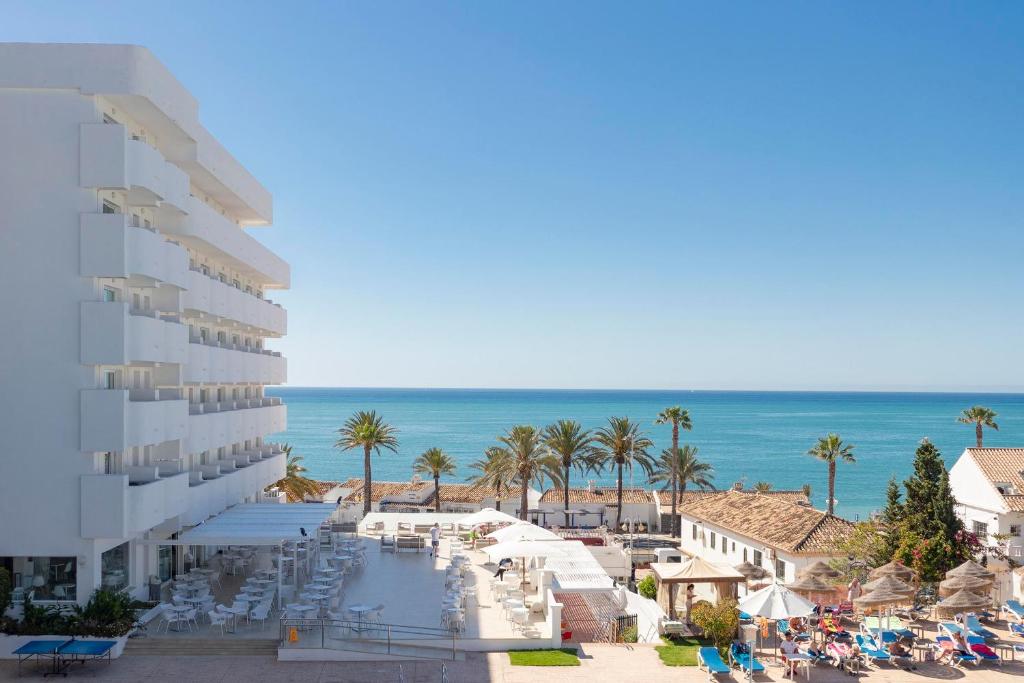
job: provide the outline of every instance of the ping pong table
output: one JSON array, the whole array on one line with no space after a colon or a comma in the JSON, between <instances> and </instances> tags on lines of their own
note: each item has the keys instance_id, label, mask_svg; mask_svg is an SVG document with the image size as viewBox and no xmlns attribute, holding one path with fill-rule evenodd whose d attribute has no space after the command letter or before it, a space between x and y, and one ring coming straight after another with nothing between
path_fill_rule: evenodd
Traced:
<instances>
[{"instance_id":1,"label":"ping pong table","mask_svg":"<svg viewBox=\"0 0 1024 683\"><path fill-rule=\"evenodd\" d=\"M50 669L43 676L56 675L67 676L67 670L73 662L78 662L83 664L87 661L99 660L105 658L110 662L112 650L118 641L109 641L79 640L72 638L68 640L36 640L28 642L14 651L18 658L19 677L23 662L35 659L37 663L44 660L50 660Z\"/></svg>"}]
</instances>

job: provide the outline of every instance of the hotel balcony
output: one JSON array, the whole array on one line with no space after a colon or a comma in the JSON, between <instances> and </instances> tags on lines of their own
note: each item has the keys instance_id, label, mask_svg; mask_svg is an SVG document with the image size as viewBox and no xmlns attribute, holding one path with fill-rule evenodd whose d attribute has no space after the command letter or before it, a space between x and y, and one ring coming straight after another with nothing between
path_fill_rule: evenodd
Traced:
<instances>
[{"instance_id":1,"label":"hotel balcony","mask_svg":"<svg viewBox=\"0 0 1024 683\"><path fill-rule=\"evenodd\" d=\"M196 197L189 195L185 201L185 210L187 215L171 217L160 226L164 232L180 236L184 242L195 243L197 249L212 252L213 256L268 287L286 288L290 287L290 272L288 264L236 224Z\"/></svg>"},{"instance_id":2,"label":"hotel balcony","mask_svg":"<svg viewBox=\"0 0 1024 683\"><path fill-rule=\"evenodd\" d=\"M189 419L188 401L180 398L180 389L95 389L80 391L80 414L81 418L80 443L81 451L92 452L121 451L132 447L159 444L169 440L183 439L187 434Z\"/></svg>"},{"instance_id":3,"label":"hotel balcony","mask_svg":"<svg viewBox=\"0 0 1024 683\"><path fill-rule=\"evenodd\" d=\"M283 384L286 379L286 359L277 352L236 347L229 344L203 343L195 337L188 346L188 360L184 372L184 383L233 384L241 383L260 384Z\"/></svg>"},{"instance_id":4,"label":"hotel balcony","mask_svg":"<svg viewBox=\"0 0 1024 683\"><path fill-rule=\"evenodd\" d=\"M185 325L158 317L155 312L132 312L127 302L111 302L87 301L81 303L81 363L91 365L105 364L122 365L133 363L158 363L181 364L189 361L188 329Z\"/></svg>"},{"instance_id":5,"label":"hotel balcony","mask_svg":"<svg viewBox=\"0 0 1024 683\"><path fill-rule=\"evenodd\" d=\"M143 141L131 139L125 127L118 124L81 124L80 141L80 183L83 188L119 189L128 191L128 203L138 206L154 206L169 205L181 212L189 195L189 179L186 173L173 164L168 162L159 151Z\"/></svg>"},{"instance_id":6,"label":"hotel balcony","mask_svg":"<svg viewBox=\"0 0 1024 683\"><path fill-rule=\"evenodd\" d=\"M286 457L279 447L268 445L263 448L232 456L217 464L201 466L199 471L191 472L191 483L187 492L187 508L181 519L181 523L186 526L197 524L250 496L254 496L285 476Z\"/></svg>"},{"instance_id":7,"label":"hotel balcony","mask_svg":"<svg viewBox=\"0 0 1024 683\"><path fill-rule=\"evenodd\" d=\"M160 477L153 468L152 476L145 476L144 468L132 468L130 474L86 475L81 476L81 533L84 538L128 538L152 528L169 519L185 513L189 502L189 472L184 472Z\"/></svg>"},{"instance_id":8,"label":"hotel balcony","mask_svg":"<svg viewBox=\"0 0 1024 683\"><path fill-rule=\"evenodd\" d=\"M82 213L80 220L80 274L85 277L105 277L128 278L128 284L135 286L153 286L159 283L167 283L183 289L188 287L188 254L184 247L167 241L162 235L149 228L130 226L128 214Z\"/></svg>"},{"instance_id":9,"label":"hotel balcony","mask_svg":"<svg viewBox=\"0 0 1024 683\"><path fill-rule=\"evenodd\" d=\"M201 452L283 431L286 427L287 410L278 397L189 404L187 451L193 453Z\"/></svg>"},{"instance_id":10,"label":"hotel balcony","mask_svg":"<svg viewBox=\"0 0 1024 683\"><path fill-rule=\"evenodd\" d=\"M196 270L190 270L187 274L187 287L183 295L183 307L186 311L201 318L209 316L233 321L254 327L274 336L284 336L287 330L287 315L285 309L279 305L246 292Z\"/></svg>"}]
</instances>

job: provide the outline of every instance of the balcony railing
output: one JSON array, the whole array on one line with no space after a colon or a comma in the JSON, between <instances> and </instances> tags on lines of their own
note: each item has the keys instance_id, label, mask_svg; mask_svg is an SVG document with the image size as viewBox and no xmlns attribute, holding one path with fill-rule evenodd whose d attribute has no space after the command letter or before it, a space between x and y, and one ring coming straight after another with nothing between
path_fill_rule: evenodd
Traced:
<instances>
[{"instance_id":1,"label":"balcony railing","mask_svg":"<svg viewBox=\"0 0 1024 683\"><path fill-rule=\"evenodd\" d=\"M280 305L225 282L197 268L190 268L187 279L189 284L182 301L185 309L243 323L279 336L284 335L287 330L287 313Z\"/></svg>"}]
</instances>

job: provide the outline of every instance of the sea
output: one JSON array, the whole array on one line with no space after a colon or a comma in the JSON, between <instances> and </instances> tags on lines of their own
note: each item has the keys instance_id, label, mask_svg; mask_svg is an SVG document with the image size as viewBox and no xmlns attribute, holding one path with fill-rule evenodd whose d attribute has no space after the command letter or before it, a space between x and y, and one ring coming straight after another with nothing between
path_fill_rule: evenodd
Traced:
<instances>
[{"instance_id":1,"label":"sea","mask_svg":"<svg viewBox=\"0 0 1024 683\"><path fill-rule=\"evenodd\" d=\"M923 437L939 446L948 468L975 440L974 427L955 422L962 409L979 404L997 411L999 430L985 429L985 446L1024 446L1024 394L711 391L305 388L280 387L266 390L268 395L280 396L288 406L288 430L269 439L291 444L313 479L338 480L362 476L362 452L335 449L337 431L354 411L374 410L398 430L399 450L373 455L373 477L377 480L406 481L412 477L412 461L427 448L441 447L455 459L459 469L448 481L464 481L474 473L469 467L507 428L520 423L540 427L562 418L572 418L591 429L603 425L609 416L626 416L639 423L656 445L655 454L670 445L671 427L653 422L663 408L679 404L691 411L693 430L681 433L681 443L697 446L700 458L713 465L715 486L722 489L741 481L746 487L762 480L781 490L811 484L813 505L824 508L827 488L826 465L806 454L819 437L834 431L855 448L856 463L839 463L836 488L836 513L851 519L864 519L883 505L886 485L891 476L901 480L911 474L914 451ZM589 479L606 486L615 483L613 473L581 475L574 471L572 485L584 487ZM640 469L626 475L625 485L649 487Z\"/></svg>"}]
</instances>

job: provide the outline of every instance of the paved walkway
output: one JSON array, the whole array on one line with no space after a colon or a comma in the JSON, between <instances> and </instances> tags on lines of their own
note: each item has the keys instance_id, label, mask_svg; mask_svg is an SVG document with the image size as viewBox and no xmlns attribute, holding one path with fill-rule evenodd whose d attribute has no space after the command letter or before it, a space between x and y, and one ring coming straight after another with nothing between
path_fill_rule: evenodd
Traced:
<instances>
[{"instance_id":1,"label":"paved walkway","mask_svg":"<svg viewBox=\"0 0 1024 683\"><path fill-rule=\"evenodd\" d=\"M273 657L247 656L174 657L138 655L121 657L110 664L92 663L71 669L71 678L111 681L196 681L213 682L291 681L309 683L366 683L373 682L440 683L440 662L375 663L371 662L279 662ZM447 663L450 683L524 683L547 682L626 683L630 681L649 683L704 683L708 678L695 667L665 667L651 645L621 646L589 644L581 648L581 667L512 667L505 653L481 654L470 653L465 661ZM1001 667L988 665L955 669L930 663L920 664L918 670L909 672L886 666L874 667L860 678L866 683L921 683L926 680L969 681L973 683L1014 683L1024 680L1024 662L1018 661ZM811 678L814 683L849 683L852 679L830 667L819 666L812 669ZM769 664L767 674L754 679L759 683L788 683L781 667ZM16 680L17 668L14 662L4 661L0 663L0 680ZM744 683L745 679L737 673L732 678L733 683ZM26 668L23 679L38 677Z\"/></svg>"}]
</instances>

